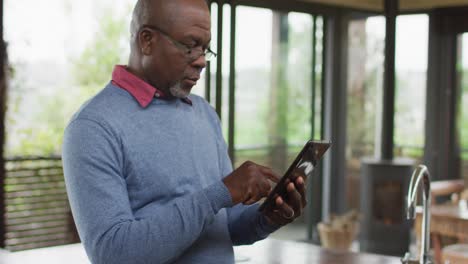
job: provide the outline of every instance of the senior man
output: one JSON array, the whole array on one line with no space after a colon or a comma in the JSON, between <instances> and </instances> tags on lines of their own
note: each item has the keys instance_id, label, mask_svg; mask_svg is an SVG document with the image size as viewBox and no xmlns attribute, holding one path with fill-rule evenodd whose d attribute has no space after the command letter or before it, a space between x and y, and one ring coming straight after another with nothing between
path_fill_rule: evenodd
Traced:
<instances>
[{"instance_id":1,"label":"senior man","mask_svg":"<svg viewBox=\"0 0 468 264\"><path fill-rule=\"evenodd\" d=\"M234 263L233 245L250 244L267 237L270 233L300 216L305 204L305 183L302 177L288 184L288 197L277 197L275 207L259 213L257 201L267 195L271 189L270 181L278 181L278 176L270 169L248 161L233 171L217 115L210 105L203 99L190 93L208 59L216 55L209 48L211 38L209 9L205 0L139 0L134 9L131 25L131 50L128 66L117 65L107 86L80 108L65 130L63 153L64 174L71 207L81 240L92 263Z\"/></svg>"}]
</instances>

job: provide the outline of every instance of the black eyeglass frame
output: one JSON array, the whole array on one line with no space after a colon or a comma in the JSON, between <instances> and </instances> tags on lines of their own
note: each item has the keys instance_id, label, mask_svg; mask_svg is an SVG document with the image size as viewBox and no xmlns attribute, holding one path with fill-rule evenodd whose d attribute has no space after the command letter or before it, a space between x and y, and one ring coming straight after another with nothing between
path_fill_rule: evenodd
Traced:
<instances>
[{"instance_id":1,"label":"black eyeglass frame","mask_svg":"<svg viewBox=\"0 0 468 264\"><path fill-rule=\"evenodd\" d=\"M189 62L192 62L196 60L202 56L204 56L206 61L208 61L214 58L216 58L217 54L213 51L209 48L211 47L204 48L200 46L194 47L190 47L187 45L181 42L176 40L163 30L156 26L152 25L144 25L140 28L145 28L149 29L153 31L156 31L165 37L177 48L183 52L188 56L189 60Z\"/></svg>"}]
</instances>

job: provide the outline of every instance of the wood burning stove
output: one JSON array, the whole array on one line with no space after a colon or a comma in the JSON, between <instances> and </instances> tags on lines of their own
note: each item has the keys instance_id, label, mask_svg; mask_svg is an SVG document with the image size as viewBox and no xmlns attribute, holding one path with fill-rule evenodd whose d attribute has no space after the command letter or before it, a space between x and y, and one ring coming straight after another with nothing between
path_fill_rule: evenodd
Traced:
<instances>
[{"instance_id":1,"label":"wood burning stove","mask_svg":"<svg viewBox=\"0 0 468 264\"><path fill-rule=\"evenodd\" d=\"M368 158L362 159L361 170L361 197L360 204L362 217L362 221L360 239L360 250L380 254L400 256L406 252L409 246L411 222L406 219L406 196L410 179L413 169L413 161L408 159L397 159L390 161L385 161Z\"/></svg>"}]
</instances>

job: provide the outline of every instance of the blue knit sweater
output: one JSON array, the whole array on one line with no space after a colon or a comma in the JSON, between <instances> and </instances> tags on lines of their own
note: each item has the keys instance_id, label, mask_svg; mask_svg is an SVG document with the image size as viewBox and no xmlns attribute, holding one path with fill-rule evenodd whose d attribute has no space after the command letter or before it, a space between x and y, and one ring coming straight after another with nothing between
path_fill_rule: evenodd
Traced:
<instances>
[{"instance_id":1,"label":"blue knit sweater","mask_svg":"<svg viewBox=\"0 0 468 264\"><path fill-rule=\"evenodd\" d=\"M265 237L275 229L267 224L264 217L257 210L257 205L251 206L238 205L233 207L230 193L221 180L232 171L225 142L223 138L218 117L209 104L200 97L191 94L192 106L179 100L153 100L148 107L142 108L128 92L111 84L85 104L74 116L65 131L63 150L63 164L67 190L73 214L81 240L92 263L234 263L233 245L250 244Z\"/></svg>"}]
</instances>

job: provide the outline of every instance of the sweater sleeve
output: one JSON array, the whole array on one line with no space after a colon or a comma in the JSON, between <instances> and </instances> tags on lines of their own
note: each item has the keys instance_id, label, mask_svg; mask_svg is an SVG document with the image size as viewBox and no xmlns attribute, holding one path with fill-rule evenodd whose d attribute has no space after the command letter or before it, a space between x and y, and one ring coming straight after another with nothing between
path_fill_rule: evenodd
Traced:
<instances>
[{"instance_id":1,"label":"sweater sleeve","mask_svg":"<svg viewBox=\"0 0 468 264\"><path fill-rule=\"evenodd\" d=\"M188 196L176 199L169 205L155 210L151 217L145 218L135 218L130 205L124 173L124 157L118 135L111 129L93 120L78 119L69 124L65 132L63 150L63 163L66 185L72 211L81 240L92 263L165 263L174 261L181 254L197 239L207 225L213 221L216 213L222 208L232 206L232 202L229 192L221 181Z\"/></svg>"},{"instance_id":2,"label":"sweater sleeve","mask_svg":"<svg viewBox=\"0 0 468 264\"><path fill-rule=\"evenodd\" d=\"M241 245L252 244L257 241L266 238L270 234L278 229L280 227L269 225L265 217L262 213L258 211L259 204L255 204L250 206L246 206L242 204L240 204L228 209L229 228L231 239L234 245Z\"/></svg>"}]
</instances>

